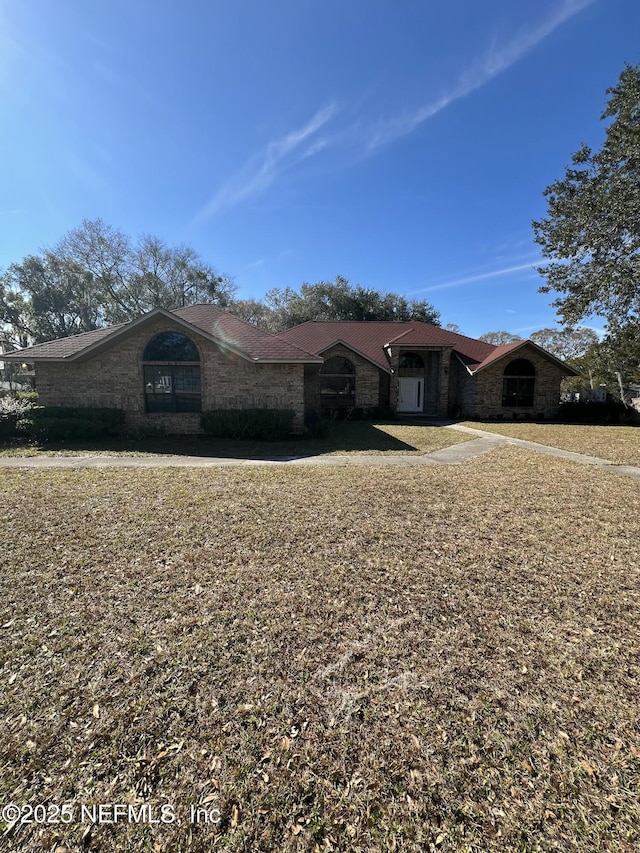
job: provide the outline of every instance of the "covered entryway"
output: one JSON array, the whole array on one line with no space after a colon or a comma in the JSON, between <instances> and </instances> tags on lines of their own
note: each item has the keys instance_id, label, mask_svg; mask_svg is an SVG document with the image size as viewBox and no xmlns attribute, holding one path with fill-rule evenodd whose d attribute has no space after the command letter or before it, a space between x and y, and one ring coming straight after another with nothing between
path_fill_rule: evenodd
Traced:
<instances>
[{"instance_id":1,"label":"covered entryway","mask_svg":"<svg viewBox=\"0 0 640 853\"><path fill-rule=\"evenodd\" d=\"M424 379L412 377L398 377L399 389L398 412L407 413L417 413L423 411L424 397Z\"/></svg>"}]
</instances>

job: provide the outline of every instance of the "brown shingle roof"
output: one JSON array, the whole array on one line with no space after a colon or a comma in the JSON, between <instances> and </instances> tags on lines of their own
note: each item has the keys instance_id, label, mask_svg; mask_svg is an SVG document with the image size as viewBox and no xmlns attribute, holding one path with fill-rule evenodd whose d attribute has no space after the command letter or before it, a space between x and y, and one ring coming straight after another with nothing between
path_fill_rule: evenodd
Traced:
<instances>
[{"instance_id":1,"label":"brown shingle roof","mask_svg":"<svg viewBox=\"0 0 640 853\"><path fill-rule=\"evenodd\" d=\"M172 313L194 326L223 341L246 354L256 361L315 361L313 355L294 344L262 330L226 311L216 306L208 305L193 305L174 310Z\"/></svg>"},{"instance_id":2,"label":"brown shingle roof","mask_svg":"<svg viewBox=\"0 0 640 853\"><path fill-rule=\"evenodd\" d=\"M91 355L89 351L101 343L105 346L110 346L109 337L114 336L113 344L122 335L126 335L129 328L133 329L152 316L163 315L170 318L172 314L183 322L187 323L242 354L251 360L259 362L279 361L286 362L320 362L321 359L278 337L270 334L213 305L193 305L170 312L157 309L130 322L40 344L12 353L9 360L31 361L46 360L69 360Z\"/></svg>"},{"instance_id":3,"label":"brown shingle roof","mask_svg":"<svg viewBox=\"0 0 640 853\"><path fill-rule=\"evenodd\" d=\"M310 352L321 353L336 342L341 342L354 349L385 370L389 370L389 361L383 348L388 344L397 344L419 346L451 346L469 365L477 365L493 353L495 346L419 321L404 322L382 321L344 321L324 322L310 321L285 331L278 336L284 340Z\"/></svg>"},{"instance_id":4,"label":"brown shingle roof","mask_svg":"<svg viewBox=\"0 0 640 853\"><path fill-rule=\"evenodd\" d=\"M120 324L87 332L39 344L10 353L12 360L30 361L42 359L61 359L70 358L107 337L116 331L124 328L128 324Z\"/></svg>"},{"instance_id":5,"label":"brown shingle roof","mask_svg":"<svg viewBox=\"0 0 640 853\"><path fill-rule=\"evenodd\" d=\"M547 358L563 368L568 375L579 375L578 371L568 365L531 341L527 340L521 340L494 347L494 351L490 354L478 364L469 365L469 369L474 374L507 355L525 346L536 350Z\"/></svg>"}]
</instances>

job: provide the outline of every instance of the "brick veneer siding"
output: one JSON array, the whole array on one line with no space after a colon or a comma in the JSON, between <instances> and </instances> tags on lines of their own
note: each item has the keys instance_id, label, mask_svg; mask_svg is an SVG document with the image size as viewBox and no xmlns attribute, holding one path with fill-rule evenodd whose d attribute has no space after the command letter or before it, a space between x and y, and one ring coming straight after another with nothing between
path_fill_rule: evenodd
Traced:
<instances>
[{"instance_id":1,"label":"brick veneer siding","mask_svg":"<svg viewBox=\"0 0 640 853\"><path fill-rule=\"evenodd\" d=\"M424 414L437 417L447 417L449 409L449 374L452 348L428 348L416 346L403 348L399 347L391 347L391 364L393 371L390 384L390 405L396 412L398 408L399 392L398 379L404 377L424 377L425 381L423 409ZM425 365L424 370L399 368L400 357L407 352L418 353L422 358Z\"/></svg>"},{"instance_id":2,"label":"brick veneer siding","mask_svg":"<svg viewBox=\"0 0 640 853\"><path fill-rule=\"evenodd\" d=\"M65 363L41 362L36 363L36 385L40 404L106 407L120 408L126 411L128 427L161 426L169 433L200 433L200 414L145 413L142 355L146 345L155 334L164 331L185 331L164 318L142 328L86 361ZM294 429L302 430L304 411L304 364L255 364L231 353L224 353L213 343L194 333L187 333L201 354L202 410L263 407L292 409L295 413Z\"/></svg>"},{"instance_id":3,"label":"brick veneer siding","mask_svg":"<svg viewBox=\"0 0 640 853\"><path fill-rule=\"evenodd\" d=\"M388 392L384 380L385 373L369 361L355 353L347 347L339 344L320 354L325 361L335 356L343 357L349 360L355 369L355 406L365 409L373 408L385 404L382 400L387 396ZM305 408L308 413L319 411L322 403L319 384L319 374L321 365L307 365L305 372Z\"/></svg>"},{"instance_id":4,"label":"brick veneer siding","mask_svg":"<svg viewBox=\"0 0 640 853\"><path fill-rule=\"evenodd\" d=\"M467 376L461 375L455 403L461 415L470 417L489 418L538 417L551 418L559 413L560 381L566 374L553 362L541 355L531 347L524 347L479 372L476 376L471 377L461 364L459 373ZM504 371L510 361L522 358L529 360L534 366L536 371L534 397L533 405L529 407L502 407L502 395Z\"/></svg>"}]
</instances>

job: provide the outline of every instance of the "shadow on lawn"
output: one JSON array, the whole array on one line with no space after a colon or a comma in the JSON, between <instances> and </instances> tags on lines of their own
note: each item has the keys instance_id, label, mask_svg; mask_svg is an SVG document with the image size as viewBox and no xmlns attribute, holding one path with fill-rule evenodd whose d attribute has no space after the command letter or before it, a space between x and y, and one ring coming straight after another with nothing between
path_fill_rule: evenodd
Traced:
<instances>
[{"instance_id":1,"label":"shadow on lawn","mask_svg":"<svg viewBox=\"0 0 640 853\"><path fill-rule=\"evenodd\" d=\"M44 445L31 445L32 449L64 454L85 453L111 453L171 455L266 460L293 457L308 457L343 452L415 452L417 448L394 437L383 430L384 423L375 424L367 421L351 422L332 422L328 435L323 438L312 438L304 436L293 436L281 441L267 441L218 439L207 436L175 436L137 440L124 438L99 441L76 441L48 443ZM24 443L13 442L0 445L0 450L29 449ZM402 422L392 421L394 427Z\"/></svg>"}]
</instances>

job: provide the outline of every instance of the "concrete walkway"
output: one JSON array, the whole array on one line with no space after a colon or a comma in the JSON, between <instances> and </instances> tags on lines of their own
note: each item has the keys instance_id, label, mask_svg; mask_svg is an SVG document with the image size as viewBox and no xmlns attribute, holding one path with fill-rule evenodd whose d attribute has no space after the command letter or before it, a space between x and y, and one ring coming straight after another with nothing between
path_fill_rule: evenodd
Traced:
<instances>
[{"instance_id":1,"label":"concrete walkway","mask_svg":"<svg viewBox=\"0 0 640 853\"><path fill-rule=\"evenodd\" d=\"M606 470L632 477L640 477L640 467L620 465L604 459L558 448L534 442L455 424L448 424L447 428L466 433L481 436L480 441L493 442L493 447L502 444L509 444L514 445L581 464L593 465Z\"/></svg>"},{"instance_id":2,"label":"concrete walkway","mask_svg":"<svg viewBox=\"0 0 640 853\"><path fill-rule=\"evenodd\" d=\"M607 460L528 441L456 424L443 423L439 426L478 436L472 440L447 447L425 455L345 455L297 457L278 457L259 459L222 458L172 455L162 456L119 456L115 455L0 457L0 468L38 469L49 468L105 468L206 467L243 466L247 467L280 465L295 466L342 466L403 467L459 464L493 450L501 445L510 444L577 463L591 465L629 477L640 478L640 467L619 465Z\"/></svg>"}]
</instances>

